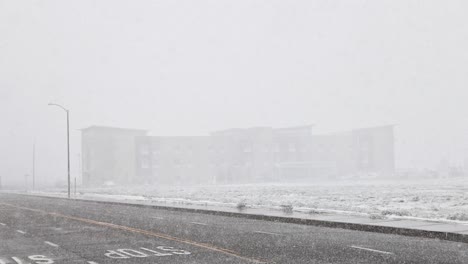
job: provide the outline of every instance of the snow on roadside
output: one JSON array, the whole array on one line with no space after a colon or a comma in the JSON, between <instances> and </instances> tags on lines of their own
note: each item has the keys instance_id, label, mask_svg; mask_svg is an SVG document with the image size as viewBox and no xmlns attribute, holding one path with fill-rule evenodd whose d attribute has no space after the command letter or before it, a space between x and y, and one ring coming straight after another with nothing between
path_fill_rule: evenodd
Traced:
<instances>
[{"instance_id":1,"label":"snow on roadside","mask_svg":"<svg viewBox=\"0 0 468 264\"><path fill-rule=\"evenodd\" d=\"M342 182L335 184L309 184L305 185L293 184L265 184L206 186L134 186L79 189L80 197L90 199L110 199L122 201L150 201L156 203L162 203L184 205L196 205L230 207L236 207L240 202L251 208L267 208L280 210L286 206L290 206L294 211L306 213L329 213L368 216L372 218L390 218L424 220L432 220L461 223L468 223L468 181L463 180L451 180L397 183L393 182Z\"/></svg>"}]
</instances>

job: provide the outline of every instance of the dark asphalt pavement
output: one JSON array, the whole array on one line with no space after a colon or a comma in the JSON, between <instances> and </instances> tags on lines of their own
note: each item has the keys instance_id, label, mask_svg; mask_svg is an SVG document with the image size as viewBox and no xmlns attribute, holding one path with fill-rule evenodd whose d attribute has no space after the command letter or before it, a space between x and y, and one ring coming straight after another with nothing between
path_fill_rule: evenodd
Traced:
<instances>
[{"instance_id":1,"label":"dark asphalt pavement","mask_svg":"<svg viewBox=\"0 0 468 264\"><path fill-rule=\"evenodd\" d=\"M204 264L221 263L383 263L468 263L468 244L421 238L282 223L146 208L123 205L113 205L90 202L43 198L10 194L0 194L0 264L13 263L17 264L76 263L98 264L109 263L196 263Z\"/></svg>"}]
</instances>

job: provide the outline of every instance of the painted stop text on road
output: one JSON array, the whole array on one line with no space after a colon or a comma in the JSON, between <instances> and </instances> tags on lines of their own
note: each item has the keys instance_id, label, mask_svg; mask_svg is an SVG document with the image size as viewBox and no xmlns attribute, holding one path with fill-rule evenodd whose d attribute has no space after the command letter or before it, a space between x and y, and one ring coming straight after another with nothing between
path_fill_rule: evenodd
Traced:
<instances>
[{"instance_id":1,"label":"painted stop text on road","mask_svg":"<svg viewBox=\"0 0 468 264\"><path fill-rule=\"evenodd\" d=\"M30 255L32 256L28 256L25 258L13 256L8 258L0 258L0 264L10 264L14 263L15 264L32 264L30 263L37 264L50 264L54 263L53 259L43 255Z\"/></svg>"},{"instance_id":2,"label":"painted stop text on road","mask_svg":"<svg viewBox=\"0 0 468 264\"><path fill-rule=\"evenodd\" d=\"M139 249L125 248L112 250L108 250L104 255L109 258L116 259L127 259L136 258L159 257L164 257L182 255L189 255L192 253L185 250L176 249L172 247L166 246L157 246L156 249L151 249L143 247L137 248Z\"/></svg>"}]
</instances>

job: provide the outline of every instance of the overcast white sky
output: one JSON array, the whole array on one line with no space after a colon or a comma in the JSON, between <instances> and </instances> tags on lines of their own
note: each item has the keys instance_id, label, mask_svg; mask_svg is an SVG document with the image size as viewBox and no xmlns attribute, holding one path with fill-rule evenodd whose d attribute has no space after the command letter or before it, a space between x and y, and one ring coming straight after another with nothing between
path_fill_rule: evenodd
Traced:
<instances>
[{"instance_id":1,"label":"overcast white sky","mask_svg":"<svg viewBox=\"0 0 468 264\"><path fill-rule=\"evenodd\" d=\"M443 157L458 162L468 151L468 2L464 0L454 1L424 0L352 1L348 0L260 1L187 0L145 1L102 0L98 1L14 1L0 0L0 175L5 180L20 179L31 170L31 150L34 137L37 143L37 177L63 178L66 172L65 115L59 109L46 106L49 101L63 104L71 110L72 158L75 174L80 150L78 129L94 124L149 129L155 135L203 135L212 130L234 127L265 126L283 127L292 125L313 124L322 132L385 124L396 124L398 167L435 167Z\"/></svg>"}]
</instances>

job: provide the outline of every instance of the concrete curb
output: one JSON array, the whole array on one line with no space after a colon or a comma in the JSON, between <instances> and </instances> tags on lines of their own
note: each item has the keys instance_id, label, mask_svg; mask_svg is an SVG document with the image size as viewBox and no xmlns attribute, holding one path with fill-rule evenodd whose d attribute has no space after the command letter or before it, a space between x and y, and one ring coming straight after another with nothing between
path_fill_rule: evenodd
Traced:
<instances>
[{"instance_id":1,"label":"concrete curb","mask_svg":"<svg viewBox=\"0 0 468 264\"><path fill-rule=\"evenodd\" d=\"M10 193L8 194L31 196L47 199L57 199L69 201L77 201L95 203L114 205L121 205L144 208L148 208L172 211L204 214L220 216L232 217L259 220L276 222L306 225L333 228L337 228L360 231L389 234L436 239L458 242L468 243L468 236L460 233L436 231L397 227L355 223L339 222L328 220L309 219L267 215L236 212L232 212L182 207L176 207L157 205L131 203L111 201L93 200L78 198L73 198L69 200L63 197L44 196L31 194Z\"/></svg>"}]
</instances>

